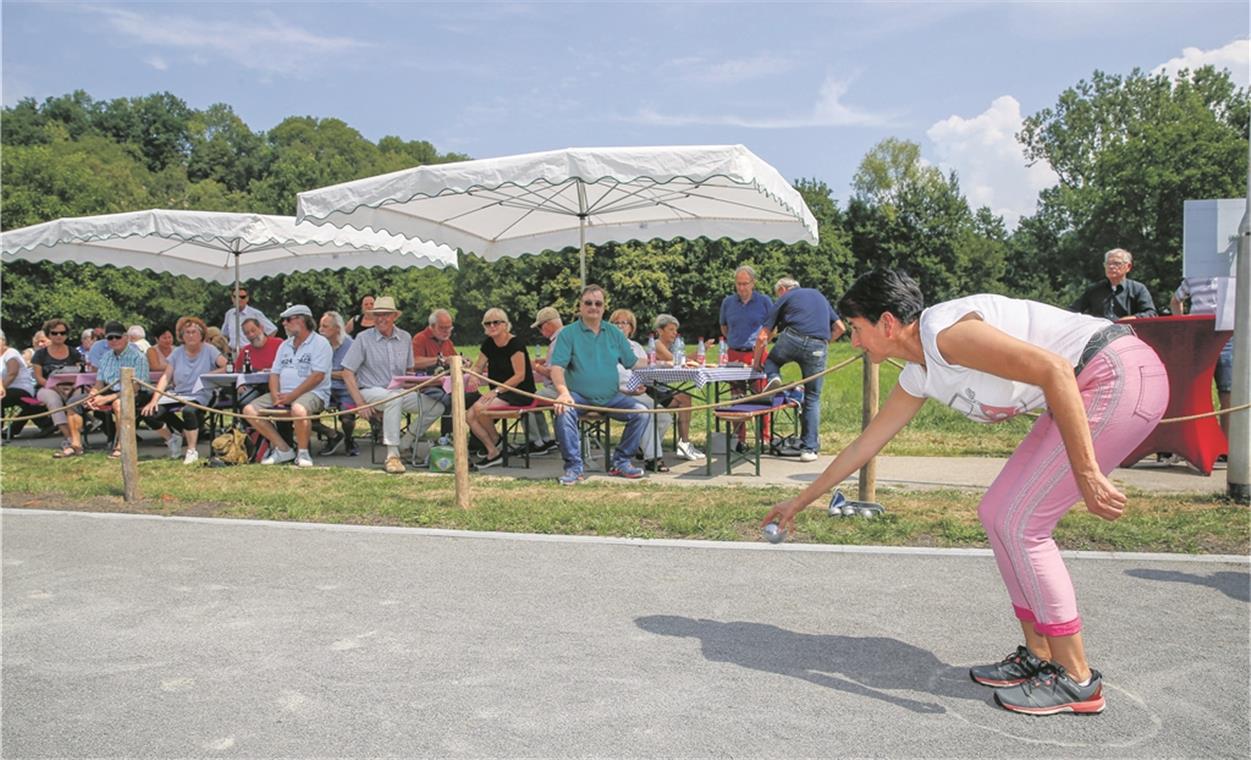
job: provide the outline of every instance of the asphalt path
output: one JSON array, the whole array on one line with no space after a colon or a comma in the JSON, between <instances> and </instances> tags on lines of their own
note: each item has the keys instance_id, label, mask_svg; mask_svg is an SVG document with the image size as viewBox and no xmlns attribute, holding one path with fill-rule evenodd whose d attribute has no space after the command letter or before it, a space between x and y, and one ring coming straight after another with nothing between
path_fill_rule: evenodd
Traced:
<instances>
[{"instance_id":1,"label":"asphalt path","mask_svg":"<svg viewBox=\"0 0 1251 760\"><path fill-rule=\"evenodd\" d=\"M981 550L908 550L510 536L416 529L307 525L9 509L3 518L2 747L5 758L33 757L696 756L771 757L1246 757L1251 755L1248 714L1249 581L1247 559L1088 554L1071 557L1093 665L1104 671L1109 708L1102 716L1033 718L1002 712L966 675L966 666L1004 656L1020 638L989 555Z\"/></svg>"}]
</instances>

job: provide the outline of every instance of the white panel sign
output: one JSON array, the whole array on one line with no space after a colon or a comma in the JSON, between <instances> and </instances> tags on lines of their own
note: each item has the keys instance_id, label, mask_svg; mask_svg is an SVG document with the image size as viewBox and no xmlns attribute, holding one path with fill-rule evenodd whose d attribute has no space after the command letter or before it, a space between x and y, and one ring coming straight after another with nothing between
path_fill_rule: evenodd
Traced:
<instances>
[{"instance_id":1,"label":"white panel sign","mask_svg":"<svg viewBox=\"0 0 1251 760\"><path fill-rule=\"evenodd\" d=\"M1188 277L1234 277L1239 225L1247 208L1247 199L1220 199L1216 200L1188 200L1184 202L1183 223L1183 276Z\"/></svg>"}]
</instances>

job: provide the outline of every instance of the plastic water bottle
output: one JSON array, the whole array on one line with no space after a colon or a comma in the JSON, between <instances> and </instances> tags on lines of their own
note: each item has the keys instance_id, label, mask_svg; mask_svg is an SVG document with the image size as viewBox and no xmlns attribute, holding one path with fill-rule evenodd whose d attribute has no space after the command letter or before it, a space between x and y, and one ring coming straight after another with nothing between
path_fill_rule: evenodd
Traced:
<instances>
[{"instance_id":1,"label":"plastic water bottle","mask_svg":"<svg viewBox=\"0 0 1251 760\"><path fill-rule=\"evenodd\" d=\"M719 341L718 346L718 362L720 366L727 366L729 361L727 343L723 336Z\"/></svg>"},{"instance_id":2,"label":"plastic water bottle","mask_svg":"<svg viewBox=\"0 0 1251 760\"><path fill-rule=\"evenodd\" d=\"M675 340L673 345L674 365L676 367L681 367L685 366L685 347L683 339L679 335Z\"/></svg>"},{"instance_id":3,"label":"plastic water bottle","mask_svg":"<svg viewBox=\"0 0 1251 760\"><path fill-rule=\"evenodd\" d=\"M698 340L696 352L696 365L703 367L706 365L706 347L702 336L700 336Z\"/></svg>"},{"instance_id":4,"label":"plastic water bottle","mask_svg":"<svg viewBox=\"0 0 1251 760\"><path fill-rule=\"evenodd\" d=\"M647 347L647 362L649 366L654 366L656 362L656 339L654 334L649 336Z\"/></svg>"}]
</instances>

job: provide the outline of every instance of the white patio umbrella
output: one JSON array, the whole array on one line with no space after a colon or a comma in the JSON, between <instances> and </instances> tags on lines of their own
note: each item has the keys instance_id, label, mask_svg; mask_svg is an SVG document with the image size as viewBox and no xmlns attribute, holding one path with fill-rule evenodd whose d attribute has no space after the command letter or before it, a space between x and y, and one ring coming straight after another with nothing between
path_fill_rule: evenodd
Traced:
<instances>
[{"instance_id":1,"label":"white patio umbrella","mask_svg":"<svg viewBox=\"0 0 1251 760\"><path fill-rule=\"evenodd\" d=\"M242 277L258 278L281 273L352 267L457 267L456 251L448 247L413 240L384 232L348 230L296 222L292 217L253 214L189 211L152 210L135 212L62 219L0 233L0 262L19 260L88 263L179 274L238 287ZM235 336L240 335L236 309Z\"/></svg>"},{"instance_id":2,"label":"white patio umbrella","mask_svg":"<svg viewBox=\"0 0 1251 760\"><path fill-rule=\"evenodd\" d=\"M420 167L299 193L296 218L303 222L379 230L446 244L491 260L579 245L581 282L586 283L585 244L641 240L703 237L817 243L817 223L798 192L772 167L742 145L654 147L580 148Z\"/></svg>"}]
</instances>

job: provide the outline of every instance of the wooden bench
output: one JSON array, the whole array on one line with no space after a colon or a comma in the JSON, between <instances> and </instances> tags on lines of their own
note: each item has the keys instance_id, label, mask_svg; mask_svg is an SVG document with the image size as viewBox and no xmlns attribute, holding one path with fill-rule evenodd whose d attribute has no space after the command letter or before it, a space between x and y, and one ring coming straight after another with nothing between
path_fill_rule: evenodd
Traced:
<instances>
[{"instance_id":1,"label":"wooden bench","mask_svg":"<svg viewBox=\"0 0 1251 760\"><path fill-rule=\"evenodd\" d=\"M729 423L724 427L726 474L731 474L734 465L741 462L754 463L755 473L759 477L761 469L761 457L764 449L763 432L763 421L769 419L775 431L776 427L775 415L781 413L790 414L794 423L798 428L798 405L797 401L776 397L768 402L744 403L717 409L713 412L717 420ZM734 440L737 436L735 430L737 423L754 423L754 444L747 452L739 453L734 446Z\"/></svg>"},{"instance_id":2,"label":"wooden bench","mask_svg":"<svg viewBox=\"0 0 1251 760\"><path fill-rule=\"evenodd\" d=\"M483 417L500 422L500 441L503 467L509 467L510 439L520 433L522 448L524 455L524 468L530 469L530 443L527 423L529 415L537 413L542 414L552 408L552 402L545 400L533 400L530 404L524 405L495 407L485 412Z\"/></svg>"}]
</instances>

